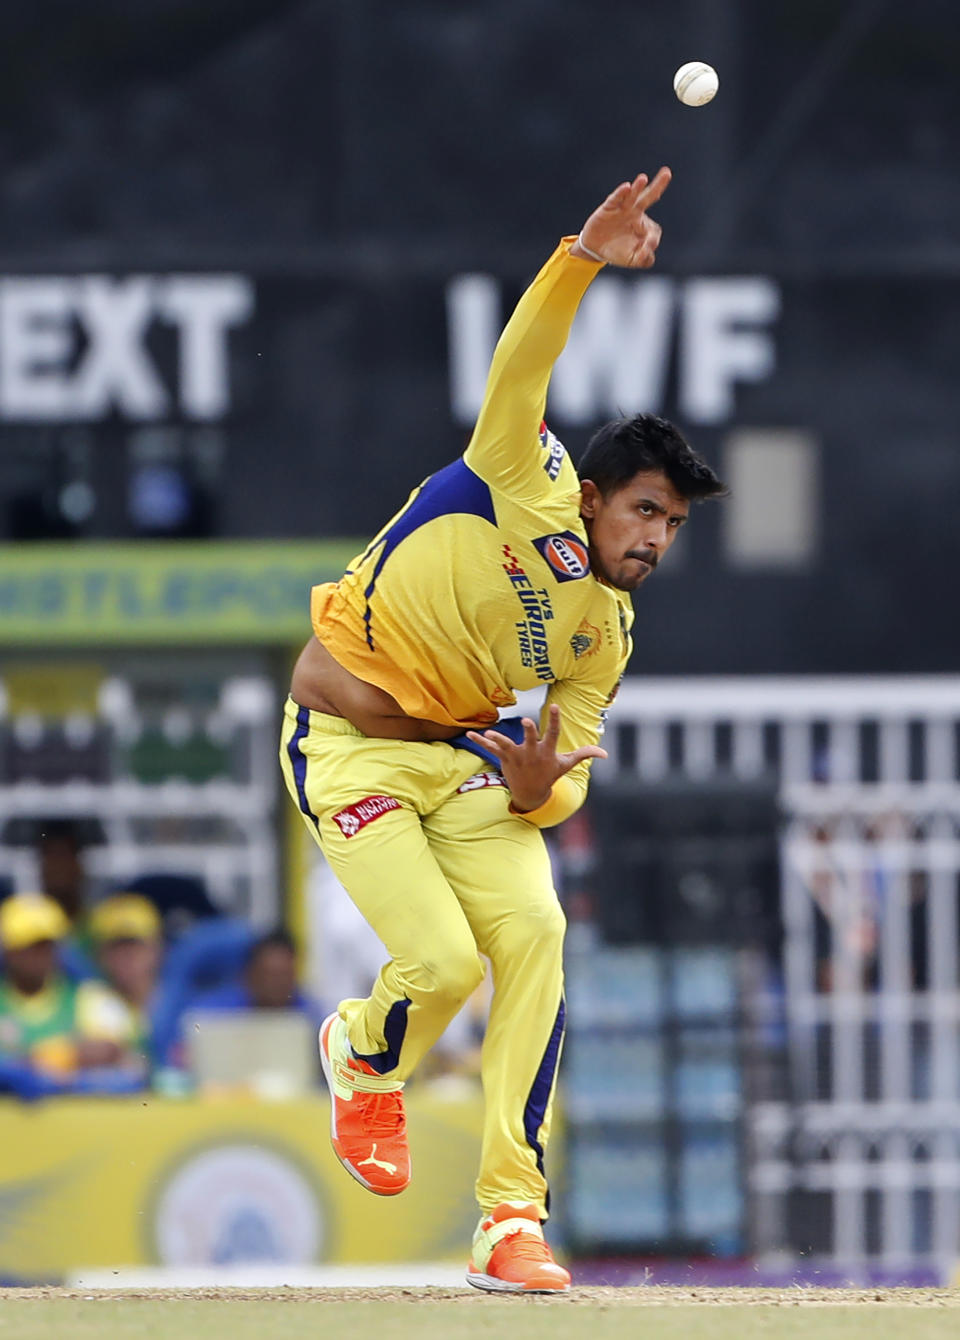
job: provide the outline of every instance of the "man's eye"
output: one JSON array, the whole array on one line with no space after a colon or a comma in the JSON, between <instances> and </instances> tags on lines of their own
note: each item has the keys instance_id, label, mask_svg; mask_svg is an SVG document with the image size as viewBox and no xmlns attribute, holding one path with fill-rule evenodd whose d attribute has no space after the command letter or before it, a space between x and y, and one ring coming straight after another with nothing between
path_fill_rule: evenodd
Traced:
<instances>
[{"instance_id":1,"label":"man's eye","mask_svg":"<svg viewBox=\"0 0 960 1340\"><path fill-rule=\"evenodd\" d=\"M646 515L652 515L652 508L649 504L641 503L638 508L641 514Z\"/></svg>"}]
</instances>

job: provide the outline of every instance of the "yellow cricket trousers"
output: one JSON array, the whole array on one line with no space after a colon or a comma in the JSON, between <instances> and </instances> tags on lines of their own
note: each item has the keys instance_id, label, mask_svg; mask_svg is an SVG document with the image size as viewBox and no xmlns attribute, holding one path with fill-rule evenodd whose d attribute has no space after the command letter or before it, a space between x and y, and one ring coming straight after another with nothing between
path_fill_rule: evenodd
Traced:
<instances>
[{"instance_id":1,"label":"yellow cricket trousers","mask_svg":"<svg viewBox=\"0 0 960 1340\"><path fill-rule=\"evenodd\" d=\"M543 1163L564 1026L562 945L565 921L553 887L547 852L538 829L508 812L509 795L498 773L484 772L481 758L445 743L418 743L368 738L346 721L302 708L286 700L280 756L287 787L328 862L390 954L367 999L342 1001L338 1007L354 1051L382 1074L404 1081L483 978L482 953L491 961L494 992L481 1058L486 1117L476 1195L483 1212L506 1200L533 1202L545 1218L549 1202Z\"/></svg>"}]
</instances>

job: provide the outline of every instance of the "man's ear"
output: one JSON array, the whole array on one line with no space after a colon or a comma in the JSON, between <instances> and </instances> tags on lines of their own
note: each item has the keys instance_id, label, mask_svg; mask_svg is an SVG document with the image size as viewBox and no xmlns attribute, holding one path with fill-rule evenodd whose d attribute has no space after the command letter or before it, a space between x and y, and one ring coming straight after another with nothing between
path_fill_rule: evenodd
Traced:
<instances>
[{"instance_id":1,"label":"man's ear","mask_svg":"<svg viewBox=\"0 0 960 1340\"><path fill-rule=\"evenodd\" d=\"M591 519L595 516L600 496L599 490L593 481L586 479L581 481L581 493L580 516L585 519Z\"/></svg>"}]
</instances>

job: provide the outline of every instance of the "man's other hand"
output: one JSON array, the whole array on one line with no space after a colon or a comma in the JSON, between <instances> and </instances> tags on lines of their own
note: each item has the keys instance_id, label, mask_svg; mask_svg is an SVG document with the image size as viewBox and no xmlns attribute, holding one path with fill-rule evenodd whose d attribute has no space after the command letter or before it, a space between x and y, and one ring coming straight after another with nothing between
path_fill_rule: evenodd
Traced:
<instances>
[{"instance_id":1,"label":"man's other hand","mask_svg":"<svg viewBox=\"0 0 960 1340\"><path fill-rule=\"evenodd\" d=\"M540 808L549 799L553 783L583 760L590 758L607 758L607 752L598 746L588 745L566 753L557 753L561 719L559 707L554 704L549 707L547 727L542 737L538 737L536 724L528 718L523 719L524 740L518 744L494 729L481 733L470 731L465 733L473 742L483 746L497 758L505 781L511 793L511 808L520 814Z\"/></svg>"}]
</instances>

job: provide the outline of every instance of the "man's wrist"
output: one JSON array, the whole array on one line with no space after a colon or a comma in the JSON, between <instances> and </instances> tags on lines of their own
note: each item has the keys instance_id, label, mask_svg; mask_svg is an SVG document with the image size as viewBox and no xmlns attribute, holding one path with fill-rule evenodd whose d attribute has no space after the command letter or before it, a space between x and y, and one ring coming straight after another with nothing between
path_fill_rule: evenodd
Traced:
<instances>
[{"instance_id":1,"label":"man's wrist","mask_svg":"<svg viewBox=\"0 0 960 1340\"><path fill-rule=\"evenodd\" d=\"M609 263L598 253L590 248L584 241L582 230L578 237L571 248L571 254L601 264Z\"/></svg>"},{"instance_id":2,"label":"man's wrist","mask_svg":"<svg viewBox=\"0 0 960 1340\"><path fill-rule=\"evenodd\" d=\"M537 799L528 803L529 797L521 797L519 804L516 797L512 795L509 806L510 812L521 815L533 812L545 805L552 795L552 787Z\"/></svg>"}]
</instances>

